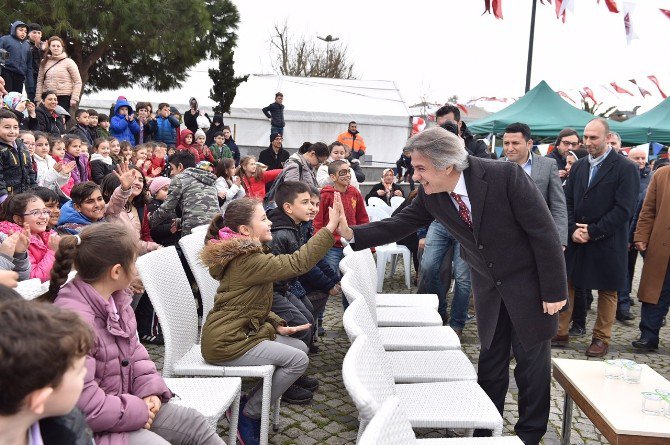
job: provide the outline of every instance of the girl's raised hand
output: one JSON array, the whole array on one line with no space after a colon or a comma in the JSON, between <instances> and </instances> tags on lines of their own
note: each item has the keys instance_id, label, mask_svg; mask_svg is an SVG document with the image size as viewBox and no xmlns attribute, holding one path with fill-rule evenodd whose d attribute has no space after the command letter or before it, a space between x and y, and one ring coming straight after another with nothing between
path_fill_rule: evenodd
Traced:
<instances>
[{"instance_id":1,"label":"girl's raised hand","mask_svg":"<svg viewBox=\"0 0 670 445\"><path fill-rule=\"evenodd\" d=\"M62 172L62 173L66 174L66 175L71 173L73 171L77 164L76 165L76 161L71 161L63 165Z\"/></svg>"},{"instance_id":2,"label":"girl's raised hand","mask_svg":"<svg viewBox=\"0 0 670 445\"><path fill-rule=\"evenodd\" d=\"M334 201L332 206L328 208L329 216L329 221L326 227L333 234L337 228L339 224L341 208L342 208L341 203L341 198L339 192L334 192Z\"/></svg>"},{"instance_id":3,"label":"girl's raised hand","mask_svg":"<svg viewBox=\"0 0 670 445\"><path fill-rule=\"evenodd\" d=\"M294 334L297 332L303 331L311 328L311 323L307 323L302 325L290 327L284 326L278 326L277 329L277 333L284 336L289 336Z\"/></svg>"},{"instance_id":4,"label":"girl's raised hand","mask_svg":"<svg viewBox=\"0 0 670 445\"><path fill-rule=\"evenodd\" d=\"M15 252L17 242L19 238L20 232L15 232L8 236L0 245L0 253L4 254L10 258L12 258Z\"/></svg>"},{"instance_id":5,"label":"girl's raised hand","mask_svg":"<svg viewBox=\"0 0 670 445\"><path fill-rule=\"evenodd\" d=\"M25 223L22 230L17 232L18 238L16 243L15 252L21 253L26 252L30 243L30 238L31 234L29 224Z\"/></svg>"},{"instance_id":6,"label":"girl's raised hand","mask_svg":"<svg viewBox=\"0 0 670 445\"><path fill-rule=\"evenodd\" d=\"M57 252L59 247L59 245L61 238L58 234L54 232L49 238L48 245L50 250L54 251L52 252Z\"/></svg>"},{"instance_id":7,"label":"girl's raised hand","mask_svg":"<svg viewBox=\"0 0 670 445\"><path fill-rule=\"evenodd\" d=\"M130 190L135 179L134 171L129 166L129 162L121 162L118 166L116 171L114 172L119 178L121 182L121 186L122 190L126 191Z\"/></svg>"}]
</instances>

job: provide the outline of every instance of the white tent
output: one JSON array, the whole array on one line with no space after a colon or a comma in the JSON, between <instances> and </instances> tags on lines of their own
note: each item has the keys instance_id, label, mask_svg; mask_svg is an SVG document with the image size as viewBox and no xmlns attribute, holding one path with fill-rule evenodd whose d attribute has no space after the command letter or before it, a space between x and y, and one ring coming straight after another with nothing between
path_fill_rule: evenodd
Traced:
<instances>
[{"instance_id":1,"label":"white tent","mask_svg":"<svg viewBox=\"0 0 670 445\"><path fill-rule=\"evenodd\" d=\"M229 115L224 116L225 124L234 127L237 143L242 146L265 147L269 145L270 123L260 110L274 101L274 94L280 90L284 94L285 116L286 124L283 144L289 148L297 148L305 141L322 141L328 143L334 141L340 133L346 131L349 121L356 121L360 132L374 161L396 162L410 132L410 115L394 81L378 81L291 77L272 75L253 75L239 86ZM189 108L188 101L190 97L197 97L201 110L210 112L215 104L208 96L212 83L206 71L193 71L182 88L164 92L157 92L136 88L114 91L107 90L85 95L82 100L82 107L107 110L120 94L132 102L150 100L155 106L160 102L168 102L183 112Z\"/></svg>"}]
</instances>

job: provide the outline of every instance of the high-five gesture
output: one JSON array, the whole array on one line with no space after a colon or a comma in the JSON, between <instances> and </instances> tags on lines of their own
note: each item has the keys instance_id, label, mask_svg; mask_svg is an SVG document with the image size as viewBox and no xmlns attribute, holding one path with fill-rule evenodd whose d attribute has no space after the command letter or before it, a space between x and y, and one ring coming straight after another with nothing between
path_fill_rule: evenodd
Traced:
<instances>
[{"instance_id":1,"label":"high-five gesture","mask_svg":"<svg viewBox=\"0 0 670 445\"><path fill-rule=\"evenodd\" d=\"M133 169L130 168L128 162L123 162L118 165L117 169L114 173L118 176L121 182L121 186L122 190L127 191L131 188L133 183L135 179L135 175Z\"/></svg>"},{"instance_id":2,"label":"high-five gesture","mask_svg":"<svg viewBox=\"0 0 670 445\"><path fill-rule=\"evenodd\" d=\"M326 227L331 233L334 233L338 226L343 208L341 202L341 197L339 193L335 191L334 196L334 201L333 206L328 209L329 213L329 221Z\"/></svg>"}]
</instances>

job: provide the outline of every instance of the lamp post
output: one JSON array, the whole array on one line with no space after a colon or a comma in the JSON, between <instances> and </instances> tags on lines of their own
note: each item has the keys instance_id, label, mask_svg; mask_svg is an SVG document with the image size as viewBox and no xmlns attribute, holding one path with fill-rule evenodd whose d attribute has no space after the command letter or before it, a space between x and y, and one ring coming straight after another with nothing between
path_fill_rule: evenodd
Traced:
<instances>
[{"instance_id":1,"label":"lamp post","mask_svg":"<svg viewBox=\"0 0 670 445\"><path fill-rule=\"evenodd\" d=\"M533 0L531 17L530 30L527 65L526 78L525 88L525 92L528 92L530 88L530 83L532 67L533 46L534 40L535 20L536 16L536 12L537 0Z\"/></svg>"}]
</instances>

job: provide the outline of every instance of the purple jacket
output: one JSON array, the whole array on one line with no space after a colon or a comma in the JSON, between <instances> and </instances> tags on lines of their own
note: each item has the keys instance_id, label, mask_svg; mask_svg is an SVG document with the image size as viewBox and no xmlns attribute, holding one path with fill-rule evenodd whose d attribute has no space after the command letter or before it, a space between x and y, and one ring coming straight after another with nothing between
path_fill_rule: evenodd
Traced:
<instances>
[{"instance_id":1,"label":"purple jacket","mask_svg":"<svg viewBox=\"0 0 670 445\"><path fill-rule=\"evenodd\" d=\"M118 311L118 316L114 311L111 301L106 302L93 287L77 277L73 281L67 284L60 290L55 303L59 307L71 310L79 314L92 328L95 336L95 346L86 359L87 372L82 393L76 406L85 414L88 424L95 434L95 440L97 445L128 445L128 437L126 433L138 430L144 426L148 419L148 408L142 398L156 394L164 403L173 396L158 372L147 351L138 341L136 321L131 305L131 296L125 291L116 291L112 297Z\"/></svg>"},{"instance_id":2,"label":"purple jacket","mask_svg":"<svg viewBox=\"0 0 670 445\"><path fill-rule=\"evenodd\" d=\"M65 163L73 161L77 162L76 168L71 171L71 176L74 180L74 184L88 181L90 177L89 170L89 161L87 156L83 155L76 157L66 152L63 159Z\"/></svg>"}]
</instances>

